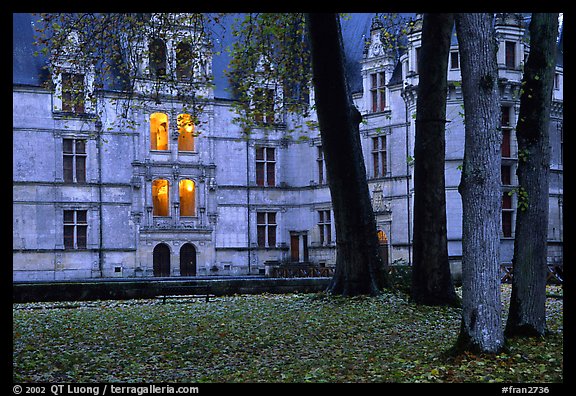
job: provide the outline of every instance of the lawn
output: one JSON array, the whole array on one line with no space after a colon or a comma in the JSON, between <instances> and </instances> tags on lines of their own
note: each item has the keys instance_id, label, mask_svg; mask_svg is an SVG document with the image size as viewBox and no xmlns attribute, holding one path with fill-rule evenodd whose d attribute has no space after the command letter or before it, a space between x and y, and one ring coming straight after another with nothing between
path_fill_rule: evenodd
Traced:
<instances>
[{"instance_id":1,"label":"lawn","mask_svg":"<svg viewBox=\"0 0 576 396\"><path fill-rule=\"evenodd\" d=\"M201 300L175 300L165 303L155 300L108 301L13 304L13 381L19 382L366 382L563 382L563 316L562 287L548 285L547 320L550 334L541 339L519 339L509 342L507 351L496 356L464 355L451 358L442 354L454 344L460 325L460 309L416 306L400 293L386 293L378 297L339 298L321 294L249 295L218 297L207 303ZM510 292L510 285L503 285L504 319Z\"/></svg>"}]
</instances>

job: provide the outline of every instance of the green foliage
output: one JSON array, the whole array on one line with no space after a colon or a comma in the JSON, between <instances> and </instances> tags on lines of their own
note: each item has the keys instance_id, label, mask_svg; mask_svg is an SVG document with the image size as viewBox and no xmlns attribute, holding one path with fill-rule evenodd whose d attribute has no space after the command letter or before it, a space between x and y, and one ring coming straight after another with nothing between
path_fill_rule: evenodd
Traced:
<instances>
[{"instance_id":1,"label":"green foliage","mask_svg":"<svg viewBox=\"0 0 576 396\"><path fill-rule=\"evenodd\" d=\"M401 294L385 293L378 297L333 297L322 294L250 295L219 297L210 302L179 300L164 304L157 300L148 300L13 304L13 382L507 382L561 382L563 378L562 299L547 299L547 321L550 333L545 339L512 339L506 353L490 356L468 354L447 358L442 352L448 350L457 338L461 314L459 309L420 306L411 303ZM507 313L511 285L503 285L503 316ZM560 286L548 286L548 293L559 294Z\"/></svg>"},{"instance_id":2,"label":"green foliage","mask_svg":"<svg viewBox=\"0 0 576 396\"><path fill-rule=\"evenodd\" d=\"M210 45L206 32L211 23L216 23L217 16L197 13L180 14L168 13L40 13L34 24L36 32L34 44L39 48L35 53L47 55L50 60L49 70L53 75L65 70L73 70L83 73L94 73L94 86L97 96L104 87L104 81L113 81L123 89L125 95L120 99L116 99L115 113L122 115L122 128L135 128L139 125L130 122L131 111L141 108L148 108L146 101L153 100L158 104L165 102L173 103L173 99L178 99L180 108L176 110L197 116L201 114L206 102L205 90L212 85L212 75L208 71L206 57L198 54L210 55ZM174 51L167 51L167 64L176 64L194 71L189 77L177 76L177 72L170 70L165 75L151 72L150 67L143 69L143 65L148 64L146 60L153 56L148 45L155 37L174 44ZM194 56L184 61L178 59L179 50L178 43L189 45ZM103 116L105 108L96 109L96 116Z\"/></svg>"},{"instance_id":3,"label":"green foliage","mask_svg":"<svg viewBox=\"0 0 576 396\"><path fill-rule=\"evenodd\" d=\"M287 113L293 113L308 117L310 112L309 102L311 75L310 53L306 38L304 13L249 13L233 27L233 34L236 38L229 51L231 59L227 74L231 82L235 96L239 100L233 103L237 116L235 122L240 125L247 134L255 128L270 130L283 121L282 116ZM296 129L301 129L305 125L297 125Z\"/></svg>"},{"instance_id":4,"label":"green foliage","mask_svg":"<svg viewBox=\"0 0 576 396\"><path fill-rule=\"evenodd\" d=\"M529 199L528 192L521 186L515 188L508 192L508 196L513 196L515 193L517 197L517 208L522 212L528 209L529 201Z\"/></svg>"}]
</instances>

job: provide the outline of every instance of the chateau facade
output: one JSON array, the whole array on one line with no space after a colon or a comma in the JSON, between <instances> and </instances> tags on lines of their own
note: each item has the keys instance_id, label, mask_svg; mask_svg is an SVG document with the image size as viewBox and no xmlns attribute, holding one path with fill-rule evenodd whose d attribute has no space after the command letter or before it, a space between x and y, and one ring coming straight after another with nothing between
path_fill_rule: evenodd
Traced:
<instances>
[{"instance_id":1,"label":"chateau facade","mask_svg":"<svg viewBox=\"0 0 576 396\"><path fill-rule=\"evenodd\" d=\"M228 61L225 55L212 53L208 42L199 49L204 60L202 73L213 75L215 85L202 87L203 110L196 123L175 96L163 91L163 101L139 96L129 115L130 126L118 115L119 103L126 94L116 86L97 87L94 69L79 69L64 60L45 71L46 58L32 56L33 16L14 13L13 73L13 280L18 281L119 277L263 275L280 263L311 263L320 267L334 266L336 236L319 131L313 127L296 131L294 116L276 113L272 130L252 130L249 139L234 121L233 100L223 73ZM388 264L411 263L413 184L413 156L418 75L418 51L421 44L421 19L416 15L408 33L405 51L392 56L380 40L383 25L374 14L353 14L342 22L350 83L355 103L364 118L359 130L383 256ZM518 157L514 128L518 116L522 65L530 49L525 39L526 22L517 15L497 17L499 81L502 106L502 198L501 259L504 264L512 260L516 206L516 169ZM458 44L454 38L449 61L445 168L448 241L452 270L457 274L461 257L462 219L461 197L457 190L464 150L464 132ZM563 64L560 50L556 68L550 127L551 152L549 206L548 249L549 263L562 262L563 225ZM186 54L176 42L160 43L164 59L150 58L141 68L137 85L147 86L155 73L176 73L189 77L198 71L183 71L175 53Z\"/></svg>"}]
</instances>

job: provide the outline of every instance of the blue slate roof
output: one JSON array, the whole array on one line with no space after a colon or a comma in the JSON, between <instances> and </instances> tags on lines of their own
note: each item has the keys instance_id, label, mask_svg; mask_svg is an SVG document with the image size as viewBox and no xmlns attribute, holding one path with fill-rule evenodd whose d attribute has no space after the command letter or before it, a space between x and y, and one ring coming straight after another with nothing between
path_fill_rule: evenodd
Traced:
<instances>
[{"instance_id":1,"label":"blue slate roof","mask_svg":"<svg viewBox=\"0 0 576 396\"><path fill-rule=\"evenodd\" d=\"M40 86L49 79L48 71L44 67L47 63L47 57L42 54L33 56L37 48L33 45L35 17L27 13L13 13L13 84L18 85ZM347 77L352 92L362 92L362 78L360 72L360 61L363 56L365 38L370 37L370 27L375 13L358 13L350 14L341 20L341 26L345 52ZM234 41L231 27L234 17L230 15L222 18L221 24L215 24L209 31L214 46L213 67L213 72L215 87L215 97L222 99L233 99L228 79L224 73L230 61L230 56L224 49ZM103 81L105 89L116 90L121 90L122 86L114 79ZM557 59L557 64L563 65L563 54L562 50L563 34L561 34ZM396 67L392 77L393 83L398 77L400 68ZM415 14L400 14L408 18ZM453 41L457 37L453 35Z\"/></svg>"}]
</instances>

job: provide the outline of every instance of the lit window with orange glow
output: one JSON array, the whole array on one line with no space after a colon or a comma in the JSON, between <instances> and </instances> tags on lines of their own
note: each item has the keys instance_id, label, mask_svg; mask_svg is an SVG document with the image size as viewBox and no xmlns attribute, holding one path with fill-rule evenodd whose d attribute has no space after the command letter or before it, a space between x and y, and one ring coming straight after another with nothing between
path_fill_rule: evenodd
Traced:
<instances>
[{"instance_id":1,"label":"lit window with orange glow","mask_svg":"<svg viewBox=\"0 0 576 396\"><path fill-rule=\"evenodd\" d=\"M386 233L382 230L378 230L378 238L379 242L381 245L388 244L388 239Z\"/></svg>"},{"instance_id":2,"label":"lit window with orange glow","mask_svg":"<svg viewBox=\"0 0 576 396\"><path fill-rule=\"evenodd\" d=\"M180 206L180 216L196 216L195 197L195 184L192 180L184 179L179 182Z\"/></svg>"},{"instance_id":3,"label":"lit window with orange glow","mask_svg":"<svg viewBox=\"0 0 576 396\"><path fill-rule=\"evenodd\" d=\"M178 125L178 151L194 151L194 134L195 126L192 118L190 114L179 114L177 119Z\"/></svg>"},{"instance_id":4,"label":"lit window with orange glow","mask_svg":"<svg viewBox=\"0 0 576 396\"><path fill-rule=\"evenodd\" d=\"M153 113L150 117L150 150L168 150L168 118L167 114L163 113Z\"/></svg>"},{"instance_id":5,"label":"lit window with orange glow","mask_svg":"<svg viewBox=\"0 0 576 396\"><path fill-rule=\"evenodd\" d=\"M167 180L161 179L153 180L152 187L153 215L156 216L169 216L169 184Z\"/></svg>"}]
</instances>

